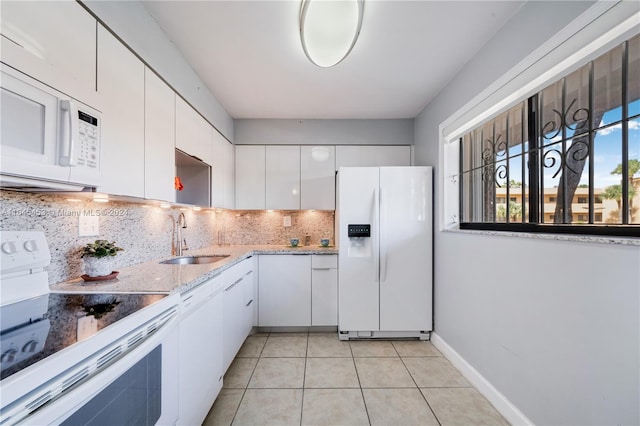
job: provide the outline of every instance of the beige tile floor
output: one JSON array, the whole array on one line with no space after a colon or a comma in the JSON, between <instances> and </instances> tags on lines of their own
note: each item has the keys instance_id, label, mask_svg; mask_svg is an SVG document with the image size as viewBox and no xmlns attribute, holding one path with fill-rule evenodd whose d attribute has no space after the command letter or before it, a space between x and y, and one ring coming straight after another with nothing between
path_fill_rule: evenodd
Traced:
<instances>
[{"instance_id":1,"label":"beige tile floor","mask_svg":"<svg viewBox=\"0 0 640 426\"><path fill-rule=\"evenodd\" d=\"M470 385L430 342L410 341L340 341L336 333L261 333L249 336L224 377L224 386L205 421L204 425L274 425L324 425L328 426L367 425L401 426L418 425L509 425L479 392Z\"/></svg>"}]
</instances>

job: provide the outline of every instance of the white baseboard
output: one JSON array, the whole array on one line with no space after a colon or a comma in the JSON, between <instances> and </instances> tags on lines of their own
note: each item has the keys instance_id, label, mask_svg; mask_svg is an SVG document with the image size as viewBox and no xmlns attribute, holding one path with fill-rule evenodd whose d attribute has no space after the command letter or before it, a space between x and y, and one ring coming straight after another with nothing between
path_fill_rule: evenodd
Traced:
<instances>
[{"instance_id":1,"label":"white baseboard","mask_svg":"<svg viewBox=\"0 0 640 426\"><path fill-rule=\"evenodd\" d=\"M435 332L431 333L431 341L434 345L461 373L496 409L511 425L521 425L532 426L535 424L530 420L497 389Z\"/></svg>"}]
</instances>

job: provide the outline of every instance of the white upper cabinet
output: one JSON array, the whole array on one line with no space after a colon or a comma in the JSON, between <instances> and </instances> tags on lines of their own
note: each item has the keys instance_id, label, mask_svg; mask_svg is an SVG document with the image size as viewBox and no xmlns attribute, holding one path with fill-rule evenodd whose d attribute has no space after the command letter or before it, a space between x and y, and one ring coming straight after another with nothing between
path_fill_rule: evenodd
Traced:
<instances>
[{"instance_id":1,"label":"white upper cabinet","mask_svg":"<svg viewBox=\"0 0 640 426\"><path fill-rule=\"evenodd\" d=\"M295 210L300 209L300 146L277 146L266 146L266 209L291 210Z\"/></svg>"},{"instance_id":2,"label":"white upper cabinet","mask_svg":"<svg viewBox=\"0 0 640 426\"><path fill-rule=\"evenodd\" d=\"M145 130L144 137L145 145L144 166L145 198L173 202L175 201L174 179L175 173L175 149L174 145L175 125L175 92L166 84L149 68L145 68L145 99L144 116Z\"/></svg>"},{"instance_id":3,"label":"white upper cabinet","mask_svg":"<svg viewBox=\"0 0 640 426\"><path fill-rule=\"evenodd\" d=\"M335 171L336 167L335 158L335 146L301 146L300 168L301 170L301 201L300 208L302 209L335 210Z\"/></svg>"},{"instance_id":4,"label":"white upper cabinet","mask_svg":"<svg viewBox=\"0 0 640 426\"><path fill-rule=\"evenodd\" d=\"M100 106L95 104L96 80L96 20L75 1L37 1L3 1L1 7L0 22L2 61L40 81L45 83L100 110Z\"/></svg>"},{"instance_id":5,"label":"white upper cabinet","mask_svg":"<svg viewBox=\"0 0 640 426\"><path fill-rule=\"evenodd\" d=\"M265 209L265 189L266 153L265 146L235 145L235 208L241 210Z\"/></svg>"},{"instance_id":6,"label":"white upper cabinet","mask_svg":"<svg viewBox=\"0 0 640 426\"><path fill-rule=\"evenodd\" d=\"M101 137L102 153L102 184L97 190L105 193L138 197L145 197L144 172L145 156L144 123L144 109L145 67L143 63L111 34L100 25L98 31L98 55L97 59L98 73L97 88L102 97L103 104Z\"/></svg>"},{"instance_id":7,"label":"white upper cabinet","mask_svg":"<svg viewBox=\"0 0 640 426\"><path fill-rule=\"evenodd\" d=\"M411 147L407 145L400 145L398 146L336 146L336 169L343 167L370 167L393 166L411 166Z\"/></svg>"},{"instance_id":8,"label":"white upper cabinet","mask_svg":"<svg viewBox=\"0 0 640 426\"><path fill-rule=\"evenodd\" d=\"M198 116L198 146L196 155L206 163L212 165L214 161L214 141L213 137L214 129L207 121L194 110L191 110Z\"/></svg>"},{"instance_id":9,"label":"white upper cabinet","mask_svg":"<svg viewBox=\"0 0 640 426\"><path fill-rule=\"evenodd\" d=\"M183 99L176 95L175 101L176 125L175 132L175 147L190 155L197 156L195 151L198 151L197 142L199 131L199 126L197 114L193 110Z\"/></svg>"},{"instance_id":10,"label":"white upper cabinet","mask_svg":"<svg viewBox=\"0 0 640 426\"><path fill-rule=\"evenodd\" d=\"M176 118L175 141L175 147L188 154L196 157L210 166L213 161L213 150L211 126L189 105L180 97L176 95Z\"/></svg>"},{"instance_id":11,"label":"white upper cabinet","mask_svg":"<svg viewBox=\"0 0 640 426\"><path fill-rule=\"evenodd\" d=\"M226 140L216 129L212 129L213 135L213 165L212 176L212 206L220 208L234 209L234 152L233 145Z\"/></svg>"}]
</instances>

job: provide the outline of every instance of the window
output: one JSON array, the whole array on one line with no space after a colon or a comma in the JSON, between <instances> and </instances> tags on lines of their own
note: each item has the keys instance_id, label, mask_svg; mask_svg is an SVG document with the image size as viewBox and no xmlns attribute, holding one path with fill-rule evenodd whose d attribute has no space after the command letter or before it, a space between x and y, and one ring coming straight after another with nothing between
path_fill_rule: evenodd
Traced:
<instances>
[{"instance_id":1,"label":"window","mask_svg":"<svg viewBox=\"0 0 640 426\"><path fill-rule=\"evenodd\" d=\"M504 112L464 134L460 141L460 228L551 232L593 233L634 236L640 236L640 188L640 34L593 60Z\"/></svg>"}]
</instances>

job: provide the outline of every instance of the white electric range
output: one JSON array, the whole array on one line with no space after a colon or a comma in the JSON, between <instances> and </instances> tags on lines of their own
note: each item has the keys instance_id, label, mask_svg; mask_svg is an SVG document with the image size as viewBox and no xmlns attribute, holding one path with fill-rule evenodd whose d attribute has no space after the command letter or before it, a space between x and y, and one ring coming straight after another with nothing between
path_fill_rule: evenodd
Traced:
<instances>
[{"instance_id":1,"label":"white electric range","mask_svg":"<svg viewBox=\"0 0 640 426\"><path fill-rule=\"evenodd\" d=\"M47 268L51 259L45 235L37 231L0 231L0 425L25 424L156 424L174 423L177 418L177 398L171 391L177 387L178 337L177 321L180 299L179 295L143 294L54 293L49 291Z\"/></svg>"}]
</instances>

